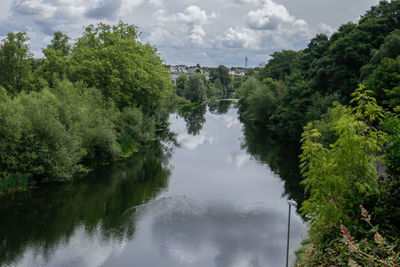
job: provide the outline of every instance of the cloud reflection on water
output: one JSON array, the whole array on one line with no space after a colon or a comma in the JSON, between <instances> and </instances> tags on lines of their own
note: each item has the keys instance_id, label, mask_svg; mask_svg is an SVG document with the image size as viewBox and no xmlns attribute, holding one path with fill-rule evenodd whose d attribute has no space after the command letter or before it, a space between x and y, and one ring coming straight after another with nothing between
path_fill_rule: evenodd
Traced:
<instances>
[{"instance_id":1,"label":"cloud reflection on water","mask_svg":"<svg viewBox=\"0 0 400 267\"><path fill-rule=\"evenodd\" d=\"M241 209L229 203L210 203L206 206L200 205L184 197L165 198L162 203L157 203L158 207L152 206L153 222L151 228L153 240L164 257L175 263L190 266L200 266L203 258L213 258L216 267L245 266L283 266L285 260L286 244L287 216L286 212L272 209L259 208L250 210L246 209ZM297 243L301 238L303 231L301 222L294 220L292 224L292 235L291 240Z\"/></svg>"}]
</instances>

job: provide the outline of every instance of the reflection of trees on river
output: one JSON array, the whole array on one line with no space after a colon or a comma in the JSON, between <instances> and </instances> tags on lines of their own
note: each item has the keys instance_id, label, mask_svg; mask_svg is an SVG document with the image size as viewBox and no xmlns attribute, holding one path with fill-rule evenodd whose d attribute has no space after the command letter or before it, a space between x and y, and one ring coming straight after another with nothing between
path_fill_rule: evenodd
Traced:
<instances>
[{"instance_id":1,"label":"reflection of trees on river","mask_svg":"<svg viewBox=\"0 0 400 267\"><path fill-rule=\"evenodd\" d=\"M225 101L217 100L219 101L215 101L211 102L208 104L209 110L211 113L219 115L227 113L229 110L229 108L232 103L232 101Z\"/></svg>"},{"instance_id":2,"label":"reflection of trees on river","mask_svg":"<svg viewBox=\"0 0 400 267\"><path fill-rule=\"evenodd\" d=\"M198 135L202 128L205 122L206 105L202 105L190 111L182 114L181 115L185 121L188 134L193 135Z\"/></svg>"},{"instance_id":3,"label":"reflection of trees on river","mask_svg":"<svg viewBox=\"0 0 400 267\"><path fill-rule=\"evenodd\" d=\"M243 122L244 138L242 145L243 148L257 160L266 163L270 166L271 170L278 174L285 183L285 194L288 194L289 199L293 199L300 203L302 203L304 199L304 187L300 185L301 179L299 168L299 155L300 151L298 143L292 141L282 140L273 140L267 131L248 123Z\"/></svg>"},{"instance_id":4,"label":"reflection of trees on river","mask_svg":"<svg viewBox=\"0 0 400 267\"><path fill-rule=\"evenodd\" d=\"M28 246L34 246L35 252L43 251L44 256L49 253L63 242L70 240L78 228L83 226L86 234L100 236L100 240L113 240L121 243L123 239L131 239L135 231L134 214L132 207L143 204L154 197L167 185L167 181L170 174L168 163L171 151L167 151L161 144L157 143L147 150L126 161L97 170L88 177L75 183L63 185L51 185L27 192L0 198L1 205L0 210L1 215L0 220L0 266L12 262L21 257Z\"/></svg>"}]
</instances>

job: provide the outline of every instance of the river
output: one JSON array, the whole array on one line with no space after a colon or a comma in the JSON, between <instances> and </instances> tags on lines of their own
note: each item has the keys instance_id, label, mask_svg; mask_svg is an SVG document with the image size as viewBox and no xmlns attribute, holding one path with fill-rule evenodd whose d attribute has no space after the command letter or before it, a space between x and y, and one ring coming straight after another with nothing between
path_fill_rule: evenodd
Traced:
<instances>
[{"instance_id":1,"label":"river","mask_svg":"<svg viewBox=\"0 0 400 267\"><path fill-rule=\"evenodd\" d=\"M288 211L288 197L301 201L302 190L298 185L297 157L288 144L271 146L254 142L257 138L243 128L237 117L237 109L231 108L224 113L214 109L208 110L204 107L198 112L192 112L181 117L175 114L170 116L170 131L176 133L169 140L156 143L143 152L126 161L96 170L86 178L73 183L58 185L46 185L26 192L0 197L0 266L94 266L183 267L284 266L286 258L286 246ZM294 251L306 234L306 227L301 217L292 209L290 249L290 262L295 259Z\"/></svg>"}]
</instances>

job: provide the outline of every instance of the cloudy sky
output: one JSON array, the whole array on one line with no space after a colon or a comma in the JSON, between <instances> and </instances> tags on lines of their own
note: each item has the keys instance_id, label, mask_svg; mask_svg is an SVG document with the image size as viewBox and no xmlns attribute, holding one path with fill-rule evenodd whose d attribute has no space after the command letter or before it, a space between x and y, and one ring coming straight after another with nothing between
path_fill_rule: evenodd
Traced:
<instances>
[{"instance_id":1,"label":"cloudy sky","mask_svg":"<svg viewBox=\"0 0 400 267\"><path fill-rule=\"evenodd\" d=\"M245 56L249 57L249 66L256 66L267 61L269 53L284 49L303 49L307 44L309 39L319 32L330 33L343 23L356 20L371 6L377 4L379 0L184 0L0 0L0 36L2 40L9 31L26 31L31 39L31 48L36 56L41 56L41 48L49 44L53 31L61 31L73 38L79 37L84 26L101 22L112 24L120 20L138 26L141 32L141 40L156 46L167 64L186 64L193 65L197 63L206 66L216 66L222 64L229 66L243 66Z\"/></svg>"}]
</instances>

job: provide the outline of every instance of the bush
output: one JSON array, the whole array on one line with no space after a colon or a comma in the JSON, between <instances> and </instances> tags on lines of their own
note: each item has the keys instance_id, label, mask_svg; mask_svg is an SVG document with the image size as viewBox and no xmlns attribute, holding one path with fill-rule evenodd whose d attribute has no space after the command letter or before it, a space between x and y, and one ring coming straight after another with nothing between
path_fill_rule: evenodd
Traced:
<instances>
[{"instance_id":1,"label":"bush","mask_svg":"<svg viewBox=\"0 0 400 267\"><path fill-rule=\"evenodd\" d=\"M306 127L302 137L301 171L305 177L303 183L310 194L309 199L304 202L301 209L303 213L310 221L310 233L316 242L323 244L332 239L337 231L341 220L346 224L355 223L356 217L356 207L370 196L378 193L377 183L378 175L374 164L378 159L376 153L380 151L384 142L385 134L370 125L373 121L378 121L382 119L382 108L376 105L375 99L369 96L370 91L365 91L365 87L361 86L353 95L354 98L352 102L356 104L354 108L338 105L333 109L334 117L331 126L335 131L338 140L327 149L318 141L321 134L315 129L311 129L311 123Z\"/></svg>"},{"instance_id":2,"label":"bush","mask_svg":"<svg viewBox=\"0 0 400 267\"><path fill-rule=\"evenodd\" d=\"M245 120L263 122L261 123L266 123L276 108L277 103L277 99L274 93L275 91L275 85L276 84L272 83L267 86L256 79L251 77L237 90L236 95L239 99L238 107L239 107L241 117L245 119Z\"/></svg>"},{"instance_id":3,"label":"bush","mask_svg":"<svg viewBox=\"0 0 400 267\"><path fill-rule=\"evenodd\" d=\"M385 146L386 147L384 156L385 162L386 167L388 172L393 175L398 176L400 175L400 120L397 116L393 116L388 118L385 125L388 130L390 134L387 139Z\"/></svg>"},{"instance_id":4,"label":"bush","mask_svg":"<svg viewBox=\"0 0 400 267\"><path fill-rule=\"evenodd\" d=\"M155 138L155 123L154 119L143 114L139 108L131 107L125 109L120 113L117 125L119 138L118 139L122 149L124 156L128 156L137 151L138 146L146 142Z\"/></svg>"},{"instance_id":5,"label":"bush","mask_svg":"<svg viewBox=\"0 0 400 267\"><path fill-rule=\"evenodd\" d=\"M28 184L28 176L20 173L10 173L12 174L7 174L4 178L0 178L0 195L1 193L2 192L8 192L18 190L23 190L27 188Z\"/></svg>"}]
</instances>

